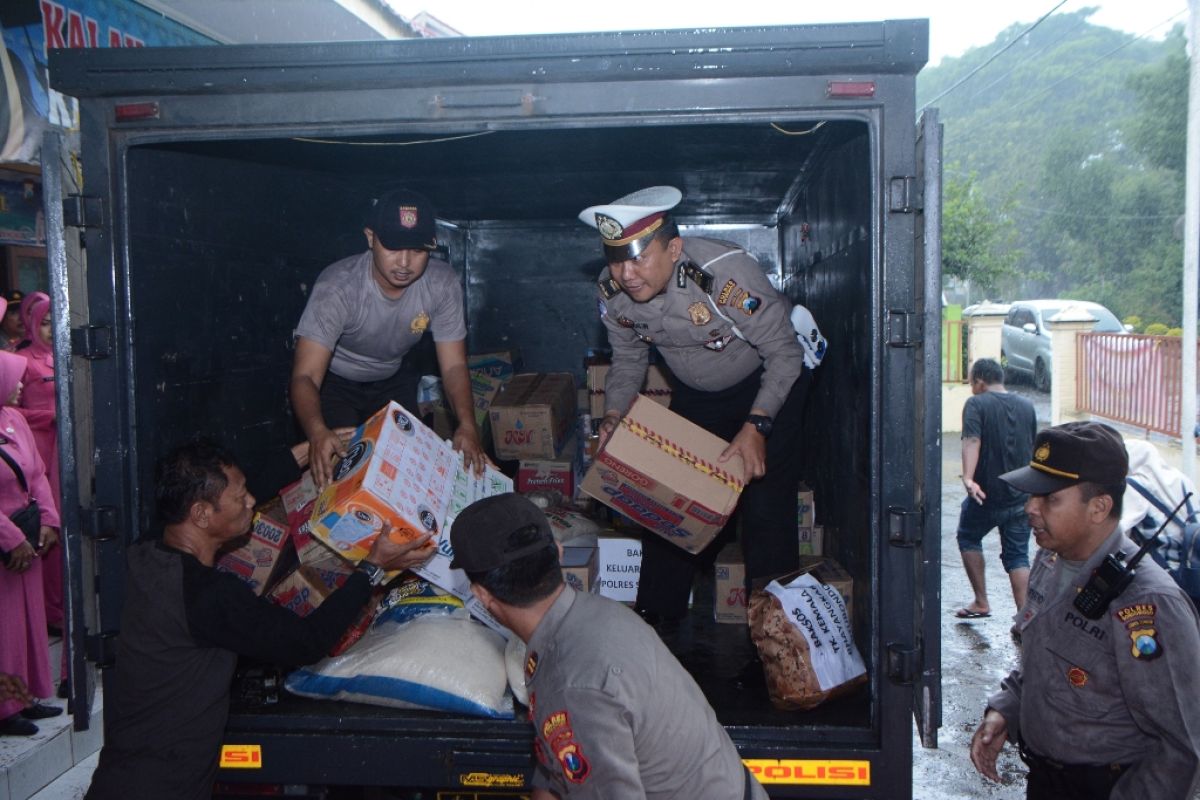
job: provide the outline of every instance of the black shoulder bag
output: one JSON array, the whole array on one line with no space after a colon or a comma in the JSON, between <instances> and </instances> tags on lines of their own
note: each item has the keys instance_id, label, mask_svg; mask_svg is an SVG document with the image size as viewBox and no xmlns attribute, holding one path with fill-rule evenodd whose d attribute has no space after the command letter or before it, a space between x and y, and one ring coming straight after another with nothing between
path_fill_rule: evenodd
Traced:
<instances>
[{"instance_id":1,"label":"black shoulder bag","mask_svg":"<svg viewBox=\"0 0 1200 800\"><path fill-rule=\"evenodd\" d=\"M15 474L22 489L28 499L28 503L17 511L9 515L10 520L20 529L33 548L37 549L40 542L41 512L37 502L30 494L28 485L24 474L17 462L0 446L0 457L5 461ZM9 559L9 553L3 553L3 562L7 563ZM0 437L0 444L8 443L6 438Z\"/></svg>"}]
</instances>

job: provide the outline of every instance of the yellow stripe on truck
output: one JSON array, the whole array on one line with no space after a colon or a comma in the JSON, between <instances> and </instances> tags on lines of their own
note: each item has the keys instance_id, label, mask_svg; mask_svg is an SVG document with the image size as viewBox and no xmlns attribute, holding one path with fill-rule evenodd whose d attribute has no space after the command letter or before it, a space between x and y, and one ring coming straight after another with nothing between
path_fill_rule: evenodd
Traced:
<instances>
[{"instance_id":1,"label":"yellow stripe on truck","mask_svg":"<svg viewBox=\"0 0 1200 800\"><path fill-rule=\"evenodd\" d=\"M761 784L828 785L866 786L871 785L870 762L865 760L817 760L743 759L744 763Z\"/></svg>"},{"instance_id":2,"label":"yellow stripe on truck","mask_svg":"<svg viewBox=\"0 0 1200 800\"><path fill-rule=\"evenodd\" d=\"M230 769L262 769L261 745L233 745L227 744L222 746L219 763L219 768Z\"/></svg>"}]
</instances>

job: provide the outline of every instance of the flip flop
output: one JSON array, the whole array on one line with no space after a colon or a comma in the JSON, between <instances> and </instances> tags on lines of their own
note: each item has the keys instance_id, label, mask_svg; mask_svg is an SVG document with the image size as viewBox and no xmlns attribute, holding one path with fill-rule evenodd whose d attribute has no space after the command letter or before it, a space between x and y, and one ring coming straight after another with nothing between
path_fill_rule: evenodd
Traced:
<instances>
[{"instance_id":1,"label":"flip flop","mask_svg":"<svg viewBox=\"0 0 1200 800\"><path fill-rule=\"evenodd\" d=\"M972 610L968 608L964 607L959 609L955 613L955 617L963 619L973 619L990 617L991 616L990 612L984 612Z\"/></svg>"}]
</instances>

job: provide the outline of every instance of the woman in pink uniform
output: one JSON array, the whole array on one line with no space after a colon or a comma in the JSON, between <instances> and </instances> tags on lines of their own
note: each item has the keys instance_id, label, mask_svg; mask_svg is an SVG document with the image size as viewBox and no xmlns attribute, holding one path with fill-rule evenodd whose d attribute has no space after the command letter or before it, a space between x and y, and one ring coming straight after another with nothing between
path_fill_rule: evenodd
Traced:
<instances>
[{"instance_id":1,"label":"woman in pink uniform","mask_svg":"<svg viewBox=\"0 0 1200 800\"><path fill-rule=\"evenodd\" d=\"M28 340L17 352L27 362L21 381L24 387L21 396L20 407L32 432L49 481L55 509L60 507L60 485L57 441L54 366L49 295L42 292L31 292L21 302L21 316ZM47 625L56 632L62 632L64 615L62 547L56 545L45 557L42 565Z\"/></svg>"},{"instance_id":2,"label":"woman in pink uniform","mask_svg":"<svg viewBox=\"0 0 1200 800\"><path fill-rule=\"evenodd\" d=\"M24 475L28 493L22 487L16 472L4 460L0 460L0 551L5 562L0 568L0 673L8 673L22 679L33 697L50 697L55 691L51 678L42 576L42 567L47 552L57 544L59 523L57 508L33 435L21 412L16 408L21 392L21 377L26 368L26 360L15 354L0 351L0 395L7 403L0 408L0 449L13 460ZM31 721L61 714L61 708L35 703L31 705L18 698L0 700L0 735L28 736L37 733L37 726ZM27 505L31 495L42 511L38 547L34 547L9 517Z\"/></svg>"}]
</instances>

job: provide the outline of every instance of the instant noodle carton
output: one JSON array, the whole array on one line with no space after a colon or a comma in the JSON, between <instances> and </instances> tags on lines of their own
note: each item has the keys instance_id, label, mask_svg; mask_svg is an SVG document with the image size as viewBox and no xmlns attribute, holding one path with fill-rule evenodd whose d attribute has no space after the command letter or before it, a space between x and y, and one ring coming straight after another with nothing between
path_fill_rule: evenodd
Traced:
<instances>
[{"instance_id":1,"label":"instant noodle carton","mask_svg":"<svg viewBox=\"0 0 1200 800\"><path fill-rule=\"evenodd\" d=\"M348 453L336 467L333 481L319 494L310 521L310 533L345 559L356 563L365 558L386 521L392 525L391 537L400 542L413 540L429 532L436 539L443 526L445 510L460 457L451 447L398 403L392 402L360 427L348 447Z\"/></svg>"},{"instance_id":2,"label":"instant noodle carton","mask_svg":"<svg viewBox=\"0 0 1200 800\"><path fill-rule=\"evenodd\" d=\"M584 479L583 491L644 527L689 552L698 553L718 534L735 508L743 488L744 465L738 455L723 463L717 459L729 444L647 397L639 395L597 456Z\"/></svg>"},{"instance_id":3,"label":"instant noodle carton","mask_svg":"<svg viewBox=\"0 0 1200 800\"><path fill-rule=\"evenodd\" d=\"M295 565L295 554L289 544L289 529L283 505L279 498L274 498L256 509L249 535L237 548L220 553L216 566L218 570L235 574L250 586L256 595L261 595L280 576Z\"/></svg>"}]
</instances>

